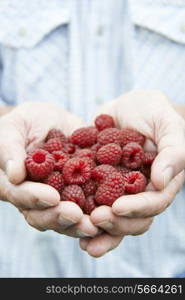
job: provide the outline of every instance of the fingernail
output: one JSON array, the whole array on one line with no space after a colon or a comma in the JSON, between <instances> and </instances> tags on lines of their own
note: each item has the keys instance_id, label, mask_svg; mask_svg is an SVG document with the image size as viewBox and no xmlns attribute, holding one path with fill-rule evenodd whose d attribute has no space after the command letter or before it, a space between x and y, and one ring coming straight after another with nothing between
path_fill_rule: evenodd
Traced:
<instances>
[{"instance_id":1,"label":"fingernail","mask_svg":"<svg viewBox=\"0 0 185 300\"><path fill-rule=\"evenodd\" d=\"M173 168L171 167L166 168L163 172L163 185L165 188L172 179L173 177Z\"/></svg>"},{"instance_id":2,"label":"fingernail","mask_svg":"<svg viewBox=\"0 0 185 300\"><path fill-rule=\"evenodd\" d=\"M39 200L38 203L38 205L44 208L46 208L51 207L56 205L50 201L44 200Z\"/></svg>"},{"instance_id":3,"label":"fingernail","mask_svg":"<svg viewBox=\"0 0 185 300\"><path fill-rule=\"evenodd\" d=\"M92 236L88 234L78 229L77 228L76 233L80 238L86 237L90 237Z\"/></svg>"},{"instance_id":4,"label":"fingernail","mask_svg":"<svg viewBox=\"0 0 185 300\"><path fill-rule=\"evenodd\" d=\"M89 241L89 239L83 239L85 240L81 240L80 245L81 249L84 251L86 251Z\"/></svg>"},{"instance_id":5,"label":"fingernail","mask_svg":"<svg viewBox=\"0 0 185 300\"><path fill-rule=\"evenodd\" d=\"M105 229L109 230L113 228L113 224L109 221L105 221L97 224L96 225L104 228Z\"/></svg>"},{"instance_id":6,"label":"fingernail","mask_svg":"<svg viewBox=\"0 0 185 300\"><path fill-rule=\"evenodd\" d=\"M63 214L62 216L59 216L58 221L62 229L65 229L75 224L76 222L73 220L68 218L64 218Z\"/></svg>"},{"instance_id":7,"label":"fingernail","mask_svg":"<svg viewBox=\"0 0 185 300\"><path fill-rule=\"evenodd\" d=\"M127 212L118 213L117 216L128 217L132 217L132 212L130 211L125 211Z\"/></svg>"}]
</instances>

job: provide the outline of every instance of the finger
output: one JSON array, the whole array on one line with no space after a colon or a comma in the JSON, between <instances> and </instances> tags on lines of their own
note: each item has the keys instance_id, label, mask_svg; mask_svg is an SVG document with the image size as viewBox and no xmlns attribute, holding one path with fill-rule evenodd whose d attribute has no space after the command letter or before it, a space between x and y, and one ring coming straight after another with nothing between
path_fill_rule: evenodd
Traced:
<instances>
[{"instance_id":1,"label":"finger","mask_svg":"<svg viewBox=\"0 0 185 300\"><path fill-rule=\"evenodd\" d=\"M164 121L159 122L159 124L155 130L156 132L156 143L158 146L158 154L156 158L153 163L151 173L151 179L156 188L161 189L167 186L171 179L175 176L185 168L185 157L184 153L185 145L185 127L184 122L178 114L174 120L174 115L177 112L172 112L174 113L169 115L165 117Z\"/></svg>"},{"instance_id":2,"label":"finger","mask_svg":"<svg viewBox=\"0 0 185 300\"><path fill-rule=\"evenodd\" d=\"M65 120L62 120L62 128L66 135L68 135L68 136L72 134L74 130L75 130L81 127L85 126L84 120L83 122L79 117L78 117L66 111L65 115L64 116Z\"/></svg>"},{"instance_id":3,"label":"finger","mask_svg":"<svg viewBox=\"0 0 185 300\"><path fill-rule=\"evenodd\" d=\"M26 175L26 173L24 161L26 156L25 149L24 133L20 133L19 131L14 124L6 121L6 116L1 120L0 127L0 137L1 135L0 144L0 167L5 171L8 176L10 181L15 184L19 183L23 181Z\"/></svg>"},{"instance_id":4,"label":"finger","mask_svg":"<svg viewBox=\"0 0 185 300\"><path fill-rule=\"evenodd\" d=\"M109 251L113 250L114 249L119 245L123 238L122 236L112 236L106 233L101 234L101 235L91 239L84 239L84 238L80 240L80 246L86 245L87 246L83 249L82 247L82 249L87 251L89 255L97 258L104 255L105 254Z\"/></svg>"},{"instance_id":5,"label":"finger","mask_svg":"<svg viewBox=\"0 0 185 300\"><path fill-rule=\"evenodd\" d=\"M35 209L51 207L57 205L60 201L60 196L56 189L55 189L50 186L41 183L33 182L28 182L28 181L19 185L13 186L12 187L9 193L9 201L16 206L22 209Z\"/></svg>"},{"instance_id":6,"label":"finger","mask_svg":"<svg viewBox=\"0 0 185 300\"><path fill-rule=\"evenodd\" d=\"M85 237L87 238L80 238L79 245L80 243L80 248L85 251L86 251L88 245L91 239L92 238Z\"/></svg>"},{"instance_id":7,"label":"finger","mask_svg":"<svg viewBox=\"0 0 185 300\"><path fill-rule=\"evenodd\" d=\"M13 184L9 182L7 175L1 170L0 171L0 199L2 199L10 202L18 208L21 209L40 209L57 205L60 201L60 196L58 192L53 188L47 185L41 183L31 182L25 182L19 185L13 185Z\"/></svg>"},{"instance_id":8,"label":"finger","mask_svg":"<svg viewBox=\"0 0 185 300\"><path fill-rule=\"evenodd\" d=\"M184 172L182 172L176 176L163 191L148 191L134 195L125 196L121 197L113 203L112 209L114 214L118 216L139 217L151 217L156 215L160 213L166 209L170 204L181 187L184 181Z\"/></svg>"},{"instance_id":9,"label":"finger","mask_svg":"<svg viewBox=\"0 0 185 300\"><path fill-rule=\"evenodd\" d=\"M70 236L77 237L81 237L79 238L86 237L93 237L99 235L102 231L92 223L89 216L87 215L83 215L80 221L74 226L73 226L65 231L66 232L61 232L59 233L64 233Z\"/></svg>"},{"instance_id":10,"label":"finger","mask_svg":"<svg viewBox=\"0 0 185 300\"><path fill-rule=\"evenodd\" d=\"M48 208L44 210L29 210L23 211L23 214L28 224L41 231L50 230L48 229L54 230L61 233L71 226L72 226L78 223L81 219L83 215L83 213L79 206L72 202L62 201L58 204L58 205L52 208Z\"/></svg>"},{"instance_id":11,"label":"finger","mask_svg":"<svg viewBox=\"0 0 185 300\"><path fill-rule=\"evenodd\" d=\"M100 234L101 230L93 225L88 215L83 215L81 210L75 203L64 201L66 202L61 202L58 206L53 209L48 209L42 212L37 210L23 211L23 214L30 225L41 231L45 231L46 230L51 229L61 234L64 234L73 237L92 237Z\"/></svg>"},{"instance_id":12,"label":"finger","mask_svg":"<svg viewBox=\"0 0 185 300\"><path fill-rule=\"evenodd\" d=\"M152 222L152 218L131 218L119 216L114 215L111 208L106 206L101 206L93 211L91 215L91 219L93 223L109 233L109 234L114 235L120 236L121 235L138 235L143 233L147 231L149 228Z\"/></svg>"},{"instance_id":13,"label":"finger","mask_svg":"<svg viewBox=\"0 0 185 300\"><path fill-rule=\"evenodd\" d=\"M157 147L152 140L147 138L145 141L144 146L143 144L143 149L146 151L157 152Z\"/></svg>"}]
</instances>

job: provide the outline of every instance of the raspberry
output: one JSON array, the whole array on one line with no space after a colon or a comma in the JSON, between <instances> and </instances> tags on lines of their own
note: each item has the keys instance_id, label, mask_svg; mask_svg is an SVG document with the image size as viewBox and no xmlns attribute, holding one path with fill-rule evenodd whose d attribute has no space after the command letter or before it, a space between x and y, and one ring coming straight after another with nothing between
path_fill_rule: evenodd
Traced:
<instances>
[{"instance_id":1,"label":"raspberry","mask_svg":"<svg viewBox=\"0 0 185 300\"><path fill-rule=\"evenodd\" d=\"M42 182L51 186L57 190L61 196L61 200L74 202L80 206L86 214L90 214L98 205L107 205L112 206L115 200L125 194L136 194L144 191L149 180L150 180L151 166L157 154L156 152L144 152L142 147L145 141L145 137L134 129L125 128L121 129L117 128L113 119L110 115L105 114L101 114L94 120L95 126L92 126L80 128L73 132L71 136L66 137L63 132L58 129L51 129L48 134L44 142L38 146L37 150L28 154L25 163L28 175L33 180Z\"/></svg>"},{"instance_id":2,"label":"raspberry","mask_svg":"<svg viewBox=\"0 0 185 300\"><path fill-rule=\"evenodd\" d=\"M81 150L77 150L74 155L76 157L84 157L89 158L93 160L94 160L95 156L95 154L92 150L91 152L91 149L79 149Z\"/></svg>"},{"instance_id":3,"label":"raspberry","mask_svg":"<svg viewBox=\"0 0 185 300\"><path fill-rule=\"evenodd\" d=\"M104 145L112 143L120 144L121 143L120 134L120 130L116 128L109 128L105 129L99 133L97 139L98 143L101 143L99 144Z\"/></svg>"},{"instance_id":4,"label":"raspberry","mask_svg":"<svg viewBox=\"0 0 185 300\"><path fill-rule=\"evenodd\" d=\"M65 153L72 154L75 152L76 148L76 146L74 144L70 143L65 143L63 146L63 150Z\"/></svg>"},{"instance_id":5,"label":"raspberry","mask_svg":"<svg viewBox=\"0 0 185 300\"><path fill-rule=\"evenodd\" d=\"M88 157L84 157L83 159L89 163L91 167L91 169L93 169L97 166L95 162L95 161Z\"/></svg>"},{"instance_id":6,"label":"raspberry","mask_svg":"<svg viewBox=\"0 0 185 300\"><path fill-rule=\"evenodd\" d=\"M49 185L56 189L59 193L61 193L64 186L64 182L63 175L59 172L53 172L43 181L44 183Z\"/></svg>"},{"instance_id":7,"label":"raspberry","mask_svg":"<svg viewBox=\"0 0 185 300\"><path fill-rule=\"evenodd\" d=\"M137 171L133 171L129 173L128 173L125 178L125 191L129 194L136 194L145 191L146 186L147 182L146 178L145 177L141 172Z\"/></svg>"},{"instance_id":8,"label":"raspberry","mask_svg":"<svg viewBox=\"0 0 185 300\"><path fill-rule=\"evenodd\" d=\"M70 159L65 163L65 164L63 168L63 173L65 181L68 184L82 184L84 183L90 178L91 174L92 166L89 160L90 159L84 158L75 157Z\"/></svg>"},{"instance_id":9,"label":"raspberry","mask_svg":"<svg viewBox=\"0 0 185 300\"><path fill-rule=\"evenodd\" d=\"M104 183L99 186L95 195L95 199L98 204L112 206L112 205L116 199L123 195L124 195L124 179L122 175L120 173L116 172L114 173L109 175L104 182Z\"/></svg>"},{"instance_id":10,"label":"raspberry","mask_svg":"<svg viewBox=\"0 0 185 300\"><path fill-rule=\"evenodd\" d=\"M143 149L138 143L132 142L134 143L129 143L123 147L123 151L122 162L124 166L131 169L135 169L139 168L142 164L144 159L144 154Z\"/></svg>"},{"instance_id":11,"label":"raspberry","mask_svg":"<svg viewBox=\"0 0 185 300\"><path fill-rule=\"evenodd\" d=\"M61 138L51 138L53 139L50 139L46 142L48 143L45 143L43 148L45 148L43 149L51 153L55 151L57 151L62 150L63 146L63 144L60 139Z\"/></svg>"},{"instance_id":12,"label":"raspberry","mask_svg":"<svg viewBox=\"0 0 185 300\"><path fill-rule=\"evenodd\" d=\"M85 203L83 209L84 213L88 214L89 215L90 215L92 211L96 208L96 204L94 196L91 195L87 197L85 201Z\"/></svg>"},{"instance_id":13,"label":"raspberry","mask_svg":"<svg viewBox=\"0 0 185 300\"><path fill-rule=\"evenodd\" d=\"M143 145L145 141L145 137L140 133L135 130L127 128L124 128L120 130L121 140L121 146L125 146L127 144L131 142L135 142L141 145L141 146Z\"/></svg>"},{"instance_id":14,"label":"raspberry","mask_svg":"<svg viewBox=\"0 0 185 300\"><path fill-rule=\"evenodd\" d=\"M96 143L98 131L95 127L91 126L89 127L85 127L75 130L71 136L71 142L76 145L80 146L81 148L88 147L89 147Z\"/></svg>"},{"instance_id":15,"label":"raspberry","mask_svg":"<svg viewBox=\"0 0 185 300\"><path fill-rule=\"evenodd\" d=\"M117 166L116 169L120 174L121 172L121 174L123 177L129 173L130 171L130 170L126 168L121 166Z\"/></svg>"},{"instance_id":16,"label":"raspberry","mask_svg":"<svg viewBox=\"0 0 185 300\"><path fill-rule=\"evenodd\" d=\"M94 195L97 189L97 186L95 182L91 179L88 181L83 184L82 183L82 188L86 197L90 195Z\"/></svg>"},{"instance_id":17,"label":"raspberry","mask_svg":"<svg viewBox=\"0 0 185 300\"><path fill-rule=\"evenodd\" d=\"M144 157L143 164L146 165L151 165L153 162L157 154L157 153L153 151L154 152L146 152L144 153Z\"/></svg>"},{"instance_id":18,"label":"raspberry","mask_svg":"<svg viewBox=\"0 0 185 300\"><path fill-rule=\"evenodd\" d=\"M94 144L91 148L91 151L96 154L96 152L103 146L99 143Z\"/></svg>"},{"instance_id":19,"label":"raspberry","mask_svg":"<svg viewBox=\"0 0 185 300\"><path fill-rule=\"evenodd\" d=\"M122 155L122 151L121 147L117 144L112 143L103 146L99 149L96 155L97 159L99 163L104 164L117 165L120 161Z\"/></svg>"},{"instance_id":20,"label":"raspberry","mask_svg":"<svg viewBox=\"0 0 185 300\"><path fill-rule=\"evenodd\" d=\"M53 158L54 156L55 162L54 169L55 171L59 171L62 172L64 164L68 161L66 160L69 160L69 155L65 153L62 151L56 151L52 152L52 154Z\"/></svg>"},{"instance_id":21,"label":"raspberry","mask_svg":"<svg viewBox=\"0 0 185 300\"><path fill-rule=\"evenodd\" d=\"M92 175L91 173L92 178L96 180L99 183L103 183L104 181L110 173L112 173L117 172L115 168L113 166L105 164L103 164L98 166L92 170Z\"/></svg>"},{"instance_id":22,"label":"raspberry","mask_svg":"<svg viewBox=\"0 0 185 300\"><path fill-rule=\"evenodd\" d=\"M98 130L101 131L107 128L111 128L116 126L115 125L113 118L109 115L105 114L100 114L102 115L97 116L95 120L95 125Z\"/></svg>"},{"instance_id":23,"label":"raspberry","mask_svg":"<svg viewBox=\"0 0 185 300\"><path fill-rule=\"evenodd\" d=\"M64 201L70 201L74 202L82 208L83 208L86 200L85 197L84 193L81 187L77 185L69 185L65 187L61 195L61 200Z\"/></svg>"},{"instance_id":24,"label":"raspberry","mask_svg":"<svg viewBox=\"0 0 185 300\"><path fill-rule=\"evenodd\" d=\"M48 133L48 134L45 140L46 142L51 139L55 138L59 138L63 144L64 143L65 143L67 139L66 138L64 134L61 130L57 129L51 129Z\"/></svg>"},{"instance_id":25,"label":"raspberry","mask_svg":"<svg viewBox=\"0 0 185 300\"><path fill-rule=\"evenodd\" d=\"M42 149L38 149L33 152L30 152L27 156L26 161L25 159L25 164L28 174L32 180L38 180L36 181L42 180L48 176L53 170L54 166L54 159L51 154L50 154L46 151Z\"/></svg>"}]
</instances>

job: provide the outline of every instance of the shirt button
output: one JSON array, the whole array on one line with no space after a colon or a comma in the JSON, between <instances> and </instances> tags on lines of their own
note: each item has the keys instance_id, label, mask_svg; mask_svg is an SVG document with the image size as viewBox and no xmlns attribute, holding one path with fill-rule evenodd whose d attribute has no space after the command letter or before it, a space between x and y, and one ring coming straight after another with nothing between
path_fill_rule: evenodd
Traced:
<instances>
[{"instance_id":1,"label":"shirt button","mask_svg":"<svg viewBox=\"0 0 185 300\"><path fill-rule=\"evenodd\" d=\"M96 29L96 33L98 36L102 36L104 32L104 28L103 25L98 25Z\"/></svg>"}]
</instances>

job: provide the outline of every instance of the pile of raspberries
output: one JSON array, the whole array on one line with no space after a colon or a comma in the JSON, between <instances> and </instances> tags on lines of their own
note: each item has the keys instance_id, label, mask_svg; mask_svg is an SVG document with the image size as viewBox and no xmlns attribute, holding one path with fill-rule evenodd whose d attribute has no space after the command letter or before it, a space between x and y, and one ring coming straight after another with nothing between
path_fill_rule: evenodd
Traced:
<instances>
[{"instance_id":1,"label":"pile of raspberries","mask_svg":"<svg viewBox=\"0 0 185 300\"><path fill-rule=\"evenodd\" d=\"M145 152L143 148L145 137L135 130L128 128L121 129L117 128L113 119L110 115L102 114L95 119L95 126L83 127L74 131L70 137L66 137L63 132L57 129L51 129L42 145L34 151L27 154L25 162L28 179L50 185L60 193L61 197L61 201L72 201L81 207L84 213L89 214L98 206L103 205L111 206L116 199L124 195L144 192L150 177L151 166L156 156L157 152Z\"/></svg>"}]
</instances>

